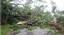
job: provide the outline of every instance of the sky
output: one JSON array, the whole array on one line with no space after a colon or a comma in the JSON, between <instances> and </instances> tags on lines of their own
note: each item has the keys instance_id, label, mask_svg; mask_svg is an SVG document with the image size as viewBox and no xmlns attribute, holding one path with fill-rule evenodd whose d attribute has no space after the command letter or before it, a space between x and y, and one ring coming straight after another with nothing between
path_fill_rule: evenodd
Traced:
<instances>
[{"instance_id":1,"label":"sky","mask_svg":"<svg viewBox=\"0 0 64 35\"><path fill-rule=\"evenodd\" d=\"M56 4L60 10L64 10L64 0L53 0Z\"/></svg>"},{"instance_id":2,"label":"sky","mask_svg":"<svg viewBox=\"0 0 64 35\"><path fill-rule=\"evenodd\" d=\"M46 1L48 3L44 3L46 5L48 5L48 7L44 10L48 10L51 11L51 6L52 8L51 1L52 1L56 4L57 10L62 10L60 11L64 10L64 0L42 0L42 1ZM43 4L42 2L40 4L39 2L35 4L38 6ZM35 1L37 0L33 0ZM33 5L33 4L32 3L32 5Z\"/></svg>"},{"instance_id":3,"label":"sky","mask_svg":"<svg viewBox=\"0 0 64 35\"><path fill-rule=\"evenodd\" d=\"M57 8L60 10L64 10L64 0L51 0L56 3ZM50 0L44 0L47 1L49 4L50 2Z\"/></svg>"},{"instance_id":4,"label":"sky","mask_svg":"<svg viewBox=\"0 0 64 35\"><path fill-rule=\"evenodd\" d=\"M36 0L32 0L33 2L31 5L32 8L36 8L33 6L39 6L44 5L48 5L48 7L44 9L50 11L51 11L51 8L52 6L50 1L56 2L55 3L58 10L64 10L64 0L43 0L41 1L46 1L47 3L40 2ZM27 0L22 0L24 1L20 0L19 1L17 0L14 1L10 3L16 3L14 4L18 3L21 4L25 4ZM22 7L20 4L19 7Z\"/></svg>"}]
</instances>

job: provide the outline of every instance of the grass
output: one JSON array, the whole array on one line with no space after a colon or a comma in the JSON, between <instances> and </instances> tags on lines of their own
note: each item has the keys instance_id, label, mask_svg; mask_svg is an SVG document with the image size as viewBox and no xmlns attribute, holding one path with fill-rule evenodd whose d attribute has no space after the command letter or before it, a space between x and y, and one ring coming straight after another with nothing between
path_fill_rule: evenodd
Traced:
<instances>
[{"instance_id":1,"label":"grass","mask_svg":"<svg viewBox=\"0 0 64 35\"><path fill-rule=\"evenodd\" d=\"M1 24L0 26L0 35L1 35Z\"/></svg>"},{"instance_id":2,"label":"grass","mask_svg":"<svg viewBox=\"0 0 64 35\"><path fill-rule=\"evenodd\" d=\"M1 29L1 35L5 35L9 30L10 32L10 27L9 29L10 25L1 25L0 29L1 27L0 31Z\"/></svg>"},{"instance_id":3,"label":"grass","mask_svg":"<svg viewBox=\"0 0 64 35\"><path fill-rule=\"evenodd\" d=\"M19 32L19 27L18 26L12 27L15 25L11 25L7 24L8 25L0 25L0 34L2 35L6 35L6 33L12 31L14 28L16 32ZM11 27L13 28L10 28Z\"/></svg>"},{"instance_id":4,"label":"grass","mask_svg":"<svg viewBox=\"0 0 64 35\"><path fill-rule=\"evenodd\" d=\"M1 26L0 24L0 33L1 35L5 35L7 32L11 31L11 27L10 29L11 26L16 29L18 29L15 31L19 32L19 28L17 26L13 27L13 25L3 25ZM49 32L51 32L55 35L60 35L60 33L56 32L57 31L52 28L48 26L47 28ZM29 30L27 31L31 32L33 28L34 28L36 27L31 27L27 29ZM45 26L44 28L46 28Z\"/></svg>"}]
</instances>

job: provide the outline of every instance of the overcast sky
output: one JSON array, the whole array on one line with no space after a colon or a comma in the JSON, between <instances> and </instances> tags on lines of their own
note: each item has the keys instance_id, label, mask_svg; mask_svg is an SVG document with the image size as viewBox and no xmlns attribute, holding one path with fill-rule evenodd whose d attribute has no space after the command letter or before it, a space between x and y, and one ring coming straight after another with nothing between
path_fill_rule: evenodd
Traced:
<instances>
[{"instance_id":1,"label":"overcast sky","mask_svg":"<svg viewBox=\"0 0 64 35\"><path fill-rule=\"evenodd\" d=\"M59 10L64 10L64 0L51 0L54 1L55 2ZM49 2L50 0L45 0Z\"/></svg>"},{"instance_id":2,"label":"overcast sky","mask_svg":"<svg viewBox=\"0 0 64 35\"><path fill-rule=\"evenodd\" d=\"M46 1L47 3L40 2L36 0L32 0L34 2L31 5L32 8L34 8L34 4L35 6L40 6L41 5L44 4L44 5L48 5L48 7L46 8L46 10L51 10L51 8L52 6L50 2L51 0L42 0L42 1ZM53 2L55 2L56 5L58 10L64 10L64 0L52 0ZM18 0L15 1L14 3L16 2L16 3L25 4L27 0L24 0L22 1L22 0L19 0L19 2L18 2ZM21 5L18 6L23 7ZM12 3L13 3L13 2Z\"/></svg>"}]
</instances>

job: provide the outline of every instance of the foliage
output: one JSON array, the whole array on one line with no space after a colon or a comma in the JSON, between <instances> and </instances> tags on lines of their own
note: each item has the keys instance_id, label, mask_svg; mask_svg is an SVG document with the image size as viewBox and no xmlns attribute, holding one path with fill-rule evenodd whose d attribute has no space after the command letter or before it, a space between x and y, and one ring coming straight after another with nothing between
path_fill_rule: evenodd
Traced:
<instances>
[{"instance_id":1,"label":"foliage","mask_svg":"<svg viewBox=\"0 0 64 35\"><path fill-rule=\"evenodd\" d=\"M64 19L63 21L64 17L64 11L60 11L58 12L57 23L59 23L62 27L62 28L61 31L62 29L61 33L64 33Z\"/></svg>"},{"instance_id":2,"label":"foliage","mask_svg":"<svg viewBox=\"0 0 64 35\"><path fill-rule=\"evenodd\" d=\"M64 11L57 11L55 12L56 9L56 6L54 6L52 7L52 13L54 13L54 17L52 17L52 15L50 14L50 12L47 11L47 12L44 12L44 9L41 9L41 7L35 6L35 8L34 9L31 9L31 8L29 4L22 5L23 7L18 7L18 5L15 5L15 7L12 6L12 4L10 2L11 2L11 0L2 0L1 5L3 7L1 8L2 11L1 13L1 21L3 22L1 24L5 24L6 23L6 26L7 24L13 25L10 28L15 30L20 29L20 27L22 27L21 25L19 28L18 25L15 24L19 21L29 21L26 23L28 27L29 26L30 28L29 29L31 30L30 28L34 27L34 26L37 26L42 28L42 27L50 27L48 23L52 20L53 20L54 17L56 17L57 18L57 23L60 23L64 27L64 20L63 20L64 19L64 16L63 15L64 15ZM6 29L5 30L8 30L9 27L8 28L5 27ZM45 8L44 6L43 8ZM6 31L4 31L5 33ZM31 26L33 26L31 27ZM3 29L3 27L2 28ZM26 26L26 25L25 25Z\"/></svg>"},{"instance_id":3,"label":"foliage","mask_svg":"<svg viewBox=\"0 0 64 35\"><path fill-rule=\"evenodd\" d=\"M1 14L2 21L1 19L2 22L0 23L5 24L6 23L9 16L10 16L9 12L10 13L12 9L12 5L8 2L10 2L10 0L2 0L1 3L1 8L2 6L1 10L2 11Z\"/></svg>"},{"instance_id":4,"label":"foliage","mask_svg":"<svg viewBox=\"0 0 64 35\"><path fill-rule=\"evenodd\" d=\"M8 0L2 0L2 15L1 13L2 17L2 21L9 22L11 25L14 21L15 23L21 19L21 20L29 20L35 18L39 20L38 22L42 20L41 19L45 21L42 22L46 21L47 22L46 20L48 20L49 17L46 16L50 14L45 15L47 14L42 12L44 11L39 9L41 8L37 7L35 7L37 8L33 10L29 9L31 8L28 4L26 5L22 5L24 6L19 8L18 5L14 7L11 7L13 6L9 3L10 1L11 0L6 1ZM5 6L4 7L4 5L5 5ZM36 13L35 14L35 12L36 12ZM36 17L33 17L34 16ZM23 19L23 18L24 18L25 19ZM45 18L46 18L47 19L45 19ZM3 24L3 23L2 22L2 24Z\"/></svg>"}]
</instances>

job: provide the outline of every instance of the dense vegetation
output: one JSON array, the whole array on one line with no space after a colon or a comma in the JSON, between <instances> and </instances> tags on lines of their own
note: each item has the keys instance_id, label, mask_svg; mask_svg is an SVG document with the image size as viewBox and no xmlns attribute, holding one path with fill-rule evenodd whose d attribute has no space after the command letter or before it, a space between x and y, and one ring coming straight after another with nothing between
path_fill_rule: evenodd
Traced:
<instances>
[{"instance_id":1,"label":"dense vegetation","mask_svg":"<svg viewBox=\"0 0 64 35\"><path fill-rule=\"evenodd\" d=\"M38 7L37 5L34 9L31 9L31 8L28 2L27 2L27 4L22 5L23 7L18 7L18 4L15 4L14 8L12 5L14 4L10 3L12 0L1 0L1 28L3 33L3 28L5 28L5 25L9 26L8 28L11 28L15 30L15 29L20 29L22 27L22 28L29 27L31 26L34 27L37 26L42 28L49 28L50 27L51 29L58 30L59 32L64 33L64 30L63 29L64 29L64 20L63 19L64 19L64 11L59 11L59 10L55 11L56 10L56 7L54 6L52 7L52 11L51 11L54 15L52 16L51 13L49 11L44 12L44 9L41 9L41 8L46 8L46 7ZM21 27L16 24L20 21L22 22L22 21L28 21L25 23L22 24ZM6 28L5 30L7 30L8 31L9 29ZM57 18L55 19L56 21L54 21L54 18ZM25 25L24 27L23 25ZM55 22L57 22L55 23ZM8 25L8 24L10 24ZM11 25L11 26L10 26ZM5 32L6 32L6 31Z\"/></svg>"}]
</instances>

